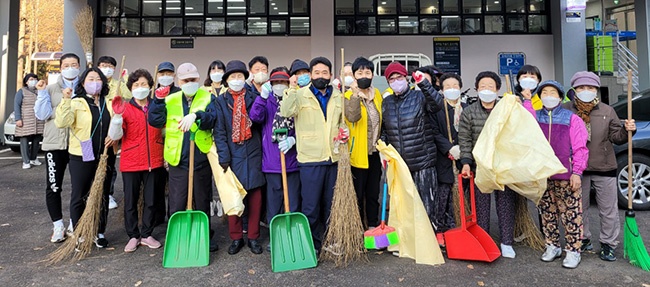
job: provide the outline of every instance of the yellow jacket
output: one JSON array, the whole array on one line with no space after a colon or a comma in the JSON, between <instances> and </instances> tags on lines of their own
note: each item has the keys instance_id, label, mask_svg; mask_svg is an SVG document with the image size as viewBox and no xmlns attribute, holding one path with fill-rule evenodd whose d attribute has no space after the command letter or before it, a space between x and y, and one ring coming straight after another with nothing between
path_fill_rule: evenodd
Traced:
<instances>
[{"instance_id":1,"label":"yellow jacket","mask_svg":"<svg viewBox=\"0 0 650 287\"><path fill-rule=\"evenodd\" d=\"M531 97L531 103L533 107L534 110L541 110L543 106L543 104L538 94L536 94Z\"/></svg>"},{"instance_id":2,"label":"yellow jacket","mask_svg":"<svg viewBox=\"0 0 650 287\"><path fill-rule=\"evenodd\" d=\"M70 128L69 131L69 145L68 149L69 153L78 156L82 156L82 153L80 141L85 141L91 138L91 132L94 127L92 121L92 113L88 104L84 98L86 96L80 96L72 99L63 98L56 109L55 125L59 128ZM108 112L111 117L113 116L112 106L106 101L106 107L104 112Z\"/></svg>"},{"instance_id":3,"label":"yellow jacket","mask_svg":"<svg viewBox=\"0 0 650 287\"><path fill-rule=\"evenodd\" d=\"M352 122L348 119L349 113L346 113L346 123L350 130L350 150L351 164L353 167L366 169L369 167L368 158L368 118L367 109L363 100L360 103L360 118L354 122ZM375 87L374 92L374 97L373 102L378 112L379 112L380 122L379 126L381 127L382 115L382 106L383 98L381 93ZM350 100L353 91L347 91L345 95L346 99ZM353 107L346 105L346 110Z\"/></svg>"},{"instance_id":4,"label":"yellow jacket","mask_svg":"<svg viewBox=\"0 0 650 287\"><path fill-rule=\"evenodd\" d=\"M342 113L342 94L336 89L332 88L332 94L327 104L327 119L324 117L318 100L311 90L309 85L299 89L288 91L281 104L280 110L283 117L294 117L295 125L297 150L298 154L297 158L300 163L311 163L328 161L337 162L339 158L338 154L334 152L334 138L339 134L339 128L347 128L345 124L341 119Z\"/></svg>"},{"instance_id":5,"label":"yellow jacket","mask_svg":"<svg viewBox=\"0 0 650 287\"><path fill-rule=\"evenodd\" d=\"M119 81L113 78L109 78L109 92L106 98L108 102L106 103L110 105L111 105L113 99L117 94ZM132 95L130 91L126 85L127 78L125 78L120 85L120 94L122 98L126 100L130 100L132 97Z\"/></svg>"}]
</instances>

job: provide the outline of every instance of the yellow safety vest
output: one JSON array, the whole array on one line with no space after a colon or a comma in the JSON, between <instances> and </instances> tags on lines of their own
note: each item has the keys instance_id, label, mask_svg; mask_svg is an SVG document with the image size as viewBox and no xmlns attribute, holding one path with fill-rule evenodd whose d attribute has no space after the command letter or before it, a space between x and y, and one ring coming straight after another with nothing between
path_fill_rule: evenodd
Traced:
<instances>
[{"instance_id":1,"label":"yellow safety vest","mask_svg":"<svg viewBox=\"0 0 650 287\"><path fill-rule=\"evenodd\" d=\"M185 116L183 108L182 99L184 96L182 91L179 91L166 97L165 100L167 113L167 117L164 152L164 158L171 166L177 166L180 161L182 149L184 133L178 128L178 124ZM191 131L195 132L195 143L201 152L208 153L213 142L212 135L212 130L200 130L195 122L191 127ZM211 93L199 89L193 99L190 108L190 113L194 113L205 110L211 99Z\"/></svg>"}]
</instances>

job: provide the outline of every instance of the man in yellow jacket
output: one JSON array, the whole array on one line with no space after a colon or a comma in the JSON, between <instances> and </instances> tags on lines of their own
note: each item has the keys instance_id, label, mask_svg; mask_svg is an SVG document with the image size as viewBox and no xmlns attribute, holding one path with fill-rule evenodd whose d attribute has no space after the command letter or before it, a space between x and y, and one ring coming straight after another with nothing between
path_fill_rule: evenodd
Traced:
<instances>
[{"instance_id":1,"label":"man in yellow jacket","mask_svg":"<svg viewBox=\"0 0 650 287\"><path fill-rule=\"evenodd\" d=\"M337 175L337 162L342 151L338 151L338 144L348 138L349 132L342 118L342 94L330 85L332 65L330 61L323 57L315 57L310 63L310 70L311 84L295 91L289 91L281 104L281 117L294 117L296 135L299 167L301 182L302 212L308 217L316 250L320 252L326 222L330 214L333 193Z\"/></svg>"}]
</instances>

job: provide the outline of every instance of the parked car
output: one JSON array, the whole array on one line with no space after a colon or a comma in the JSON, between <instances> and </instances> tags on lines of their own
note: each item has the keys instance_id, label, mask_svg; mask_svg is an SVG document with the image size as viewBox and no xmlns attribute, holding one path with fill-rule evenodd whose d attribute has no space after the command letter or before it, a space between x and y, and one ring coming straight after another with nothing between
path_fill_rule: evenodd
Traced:
<instances>
[{"instance_id":1,"label":"parked car","mask_svg":"<svg viewBox=\"0 0 650 287\"><path fill-rule=\"evenodd\" d=\"M650 90L646 90L634 95L633 100L632 99L633 117L636 121L637 131L632 139L633 143L633 160L634 172L633 208L636 210L650 210ZM628 144L614 146L614 150L616 155L618 164L617 183L619 192L618 197L619 206L623 208L627 208L628 178L628 174L627 170L628 166ZM612 106L621 120L627 119L627 100L616 102Z\"/></svg>"},{"instance_id":2,"label":"parked car","mask_svg":"<svg viewBox=\"0 0 650 287\"><path fill-rule=\"evenodd\" d=\"M6 120L4 124L4 142L12 151L16 152L20 152L20 143L18 139L14 137L15 133L15 119L14 112L12 112Z\"/></svg>"}]
</instances>

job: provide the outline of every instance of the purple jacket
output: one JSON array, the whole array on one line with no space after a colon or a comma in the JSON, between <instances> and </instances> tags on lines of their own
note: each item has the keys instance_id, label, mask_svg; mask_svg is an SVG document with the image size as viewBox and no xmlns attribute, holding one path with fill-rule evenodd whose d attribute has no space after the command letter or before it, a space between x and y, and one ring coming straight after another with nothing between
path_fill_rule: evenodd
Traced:
<instances>
[{"instance_id":1,"label":"purple jacket","mask_svg":"<svg viewBox=\"0 0 650 287\"><path fill-rule=\"evenodd\" d=\"M268 99L263 99L260 95L256 98L252 106L249 116L252 121L263 125L262 132L262 171L265 173L281 173L280 151L277 143L272 142L273 130L273 120L277 110L279 109L279 102L275 96L271 93ZM294 145L285 156L287 172L293 172L298 171L298 167L296 147ZM288 133L288 136L295 137L295 130L291 129Z\"/></svg>"}]
</instances>

